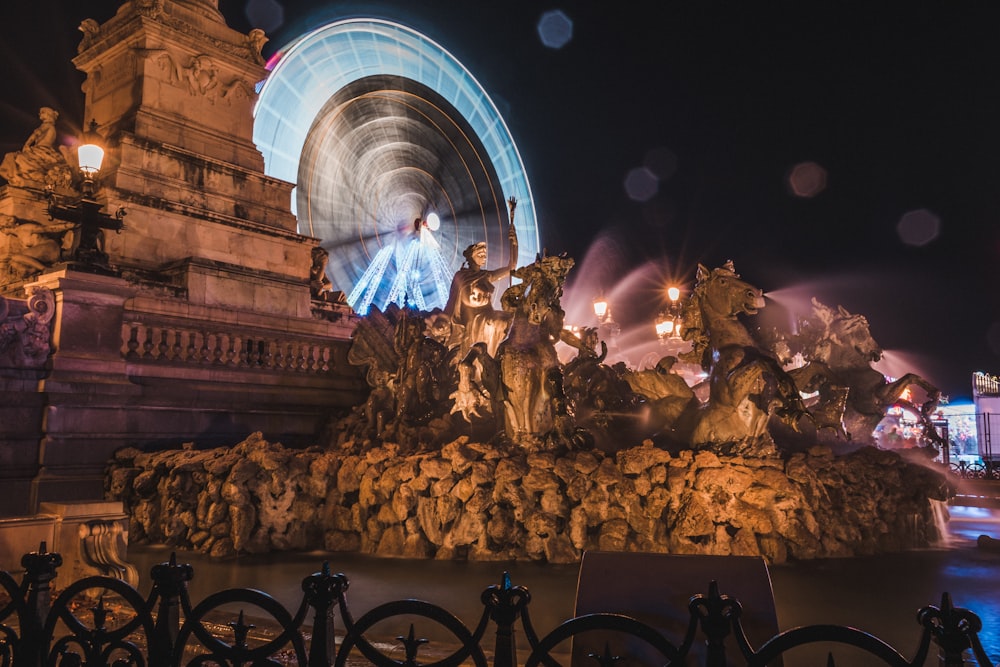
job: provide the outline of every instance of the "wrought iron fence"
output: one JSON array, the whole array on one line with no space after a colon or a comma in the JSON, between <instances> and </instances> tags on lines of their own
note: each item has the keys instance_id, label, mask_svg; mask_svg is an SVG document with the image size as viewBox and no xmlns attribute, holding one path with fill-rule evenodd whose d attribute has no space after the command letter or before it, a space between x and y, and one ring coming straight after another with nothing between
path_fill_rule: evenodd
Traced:
<instances>
[{"instance_id":1,"label":"wrought iron fence","mask_svg":"<svg viewBox=\"0 0 1000 667\"><path fill-rule=\"evenodd\" d=\"M587 665L651 664L630 652L639 644L643 656L652 651L657 665L688 665L698 646L700 663L714 667L729 664L761 665L778 664L792 650L816 645L853 647L881 663L898 667L924 665L934 644L939 665L991 664L977 636L983 626L976 613L953 606L946 592L939 606L928 605L919 611L920 640L915 654L909 659L875 636L847 626L815 625L783 631L754 649L743 630L741 602L722 593L713 581L706 592L689 598L687 631L677 642L641 620L618 614L598 613L572 618L540 638L530 621L530 591L512 584L508 576L482 592L483 614L473 630L441 606L418 600L402 600L381 604L355 619L347 603L348 577L332 573L327 566L302 580L303 599L294 614L263 592L250 589L224 589L191 606L186 586L194 574L192 566L177 563L175 558L151 568L152 590L146 598L123 581L106 577L88 577L71 583L55 596L51 586L62 560L59 554L46 552L44 542L39 550L23 556L24 575L19 585L9 573L0 571L0 623L0 664L4 667L37 667L41 665L139 667L220 665L226 667L296 665L312 667L366 663L387 667L475 665L479 667L554 666L566 655L563 646L598 631L602 635L597 648L583 653ZM370 637L372 628L386 620L409 626L396 640L401 656ZM440 650L428 657L427 640L417 633L416 622L432 622L449 633ZM244 611L250 606L267 615L271 634L253 637L254 626ZM519 623L530 647L523 663L519 663L514 627ZM489 652L485 633L494 625L496 638ZM336 644L335 612L339 612L341 642ZM835 665L832 649L824 661Z\"/></svg>"}]
</instances>

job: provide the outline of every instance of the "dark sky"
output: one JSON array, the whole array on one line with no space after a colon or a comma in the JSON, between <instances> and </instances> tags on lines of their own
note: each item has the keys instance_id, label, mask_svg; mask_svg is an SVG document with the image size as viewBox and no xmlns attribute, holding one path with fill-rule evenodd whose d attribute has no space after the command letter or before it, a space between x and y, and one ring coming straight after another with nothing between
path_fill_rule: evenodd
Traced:
<instances>
[{"instance_id":1,"label":"dark sky","mask_svg":"<svg viewBox=\"0 0 1000 667\"><path fill-rule=\"evenodd\" d=\"M801 315L810 295L868 316L875 339L956 399L969 396L972 371L1000 372L1000 298L994 273L1000 248L1000 40L990 3L686 2L538 2L414 1L355 3L290 0L284 3L280 25L264 11L252 24L241 1L220 0L230 25L243 31L260 24L271 36L265 56L306 30L334 19L363 15L395 19L429 35L465 65L489 93L507 121L529 173L544 247L578 257L578 275L610 287L646 261L659 264L662 276L692 286L698 262L713 267L731 258L743 277L776 297L765 312L780 313L787 294L802 298ZM82 117L81 77L71 65L83 17L105 22L119 5L116 1L36 0L18 4L19 19L0 23L0 48L7 86L0 99L0 152L16 150L37 124L37 109L44 104L62 111L61 128L73 131ZM560 50L542 45L535 24L549 9L561 9L573 22L572 39ZM635 299L612 305L624 325L649 319L661 284L642 284ZM788 177L795 165L809 161L826 170L826 187L812 198L791 192ZM938 236L920 246L904 243L897 229L906 213L918 212L938 222ZM641 202L629 197L623 184L630 171L645 166L661 176L653 196ZM253 0L257 9L277 3Z\"/></svg>"}]
</instances>

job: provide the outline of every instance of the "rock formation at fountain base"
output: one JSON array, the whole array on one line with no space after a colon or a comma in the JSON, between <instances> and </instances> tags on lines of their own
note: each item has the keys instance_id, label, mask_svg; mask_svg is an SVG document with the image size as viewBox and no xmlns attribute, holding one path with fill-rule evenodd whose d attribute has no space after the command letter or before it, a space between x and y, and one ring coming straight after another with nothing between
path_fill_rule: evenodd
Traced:
<instances>
[{"instance_id":1,"label":"rock formation at fountain base","mask_svg":"<svg viewBox=\"0 0 1000 667\"><path fill-rule=\"evenodd\" d=\"M130 448L118 451L107 476L107 496L124 501L131 518L130 539L201 551L216 557L293 550L357 551L384 557L575 562L585 550L637 551L685 554L762 555L771 563L810 558L857 556L927 546L938 539L930 501L948 497L944 475L892 452L867 447L845 456L834 456L827 447L817 446L804 453L756 458L720 455L709 451L668 452L649 443L610 454L594 452L499 454L494 447L460 438L433 452L403 454L397 445L385 444L360 453L312 448L294 451L254 435L234 447L205 450L186 449L147 453Z\"/></svg>"}]
</instances>

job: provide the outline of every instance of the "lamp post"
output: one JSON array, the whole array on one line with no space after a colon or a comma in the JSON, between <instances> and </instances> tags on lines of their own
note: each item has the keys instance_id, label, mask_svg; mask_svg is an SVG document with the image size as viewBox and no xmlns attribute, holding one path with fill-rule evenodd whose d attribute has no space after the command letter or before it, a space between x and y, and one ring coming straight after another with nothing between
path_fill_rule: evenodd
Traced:
<instances>
[{"instance_id":1,"label":"lamp post","mask_svg":"<svg viewBox=\"0 0 1000 667\"><path fill-rule=\"evenodd\" d=\"M113 216L102 212L103 205L95 200L96 182L104 157L104 150L98 142L97 123L92 119L89 129L82 134L77 150L78 163L82 176L80 187L81 198L69 203L58 203L52 189L45 191L48 202L47 212L50 218L75 224L70 250L67 254L70 261L84 269L107 269L108 257L104 250L104 230L113 230L119 233L124 229L123 219L127 212L120 206Z\"/></svg>"},{"instance_id":2,"label":"lamp post","mask_svg":"<svg viewBox=\"0 0 1000 667\"><path fill-rule=\"evenodd\" d=\"M593 303L593 307L594 313L600 323L602 324L609 319L610 315L608 302L607 301L602 294L594 298Z\"/></svg>"},{"instance_id":3,"label":"lamp post","mask_svg":"<svg viewBox=\"0 0 1000 667\"><path fill-rule=\"evenodd\" d=\"M665 310L661 311L655 322L655 328L656 334L662 345L667 345L671 342L681 340L681 333L682 325L681 320L680 289L674 286L670 286L667 291L670 304Z\"/></svg>"},{"instance_id":4,"label":"lamp post","mask_svg":"<svg viewBox=\"0 0 1000 667\"><path fill-rule=\"evenodd\" d=\"M609 304L602 292L598 297L594 298L593 303L594 313L599 323L599 330L602 337L608 342L608 346L613 352L617 352L617 338L620 331L620 327L613 319Z\"/></svg>"}]
</instances>

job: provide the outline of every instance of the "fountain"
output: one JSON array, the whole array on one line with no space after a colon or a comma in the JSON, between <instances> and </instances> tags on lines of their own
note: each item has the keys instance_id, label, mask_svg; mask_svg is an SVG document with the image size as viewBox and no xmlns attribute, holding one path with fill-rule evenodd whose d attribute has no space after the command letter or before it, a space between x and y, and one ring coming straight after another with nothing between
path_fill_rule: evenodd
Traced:
<instances>
[{"instance_id":1,"label":"fountain","mask_svg":"<svg viewBox=\"0 0 1000 667\"><path fill-rule=\"evenodd\" d=\"M765 556L770 562L897 551L932 543L938 538L932 501L948 498L944 474L899 455L868 446L858 405L825 399L855 392L868 401L896 401L898 387L873 370L858 377L834 353L822 358L831 337L813 321L821 321L845 339L844 326L870 339L864 318L816 304L813 319L762 344L740 319L764 304L761 291L740 279L731 262L715 269L699 268L698 283L683 305L683 333L693 346L683 357L703 364L710 389L703 401L672 372L672 358L645 372L603 362L608 348L588 330L579 338L563 327L562 285L574 262L568 257L546 255L512 273L520 282L505 289L501 300L511 326L493 356L484 341L472 339L448 349L452 334L440 312L424 313L390 306L384 313L375 309L358 324L349 359L368 368L370 397L330 423L327 440L305 450L289 450L256 434L228 450L144 452L130 448L117 452L109 479L109 493L131 509L133 539L167 543L216 555L316 548L415 558L575 562L588 550ZM847 392L820 392L803 401L801 391L818 383L812 364L826 371L821 382ZM810 365L785 370L780 352L795 346ZM566 363L556 360L556 340L575 346L578 354ZM901 381L922 386L930 396L920 409L926 418L937 392L919 377ZM819 440L838 437L854 451L839 456ZM822 432L831 419L847 428Z\"/></svg>"}]
</instances>

